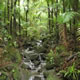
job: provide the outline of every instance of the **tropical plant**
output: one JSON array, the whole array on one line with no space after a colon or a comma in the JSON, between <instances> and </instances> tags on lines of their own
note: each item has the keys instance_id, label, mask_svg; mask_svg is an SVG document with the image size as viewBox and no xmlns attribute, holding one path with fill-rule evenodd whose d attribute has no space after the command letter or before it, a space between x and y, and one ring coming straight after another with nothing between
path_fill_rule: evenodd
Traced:
<instances>
[{"instance_id":1,"label":"tropical plant","mask_svg":"<svg viewBox=\"0 0 80 80\"><path fill-rule=\"evenodd\" d=\"M59 71L65 75L63 76L69 80L79 80L80 70L77 70L75 66L75 62L72 66L68 67L66 71L65 70Z\"/></svg>"},{"instance_id":2,"label":"tropical plant","mask_svg":"<svg viewBox=\"0 0 80 80\"><path fill-rule=\"evenodd\" d=\"M52 50L51 49L46 58L48 63L53 64L54 64L54 58L53 54L54 54Z\"/></svg>"}]
</instances>

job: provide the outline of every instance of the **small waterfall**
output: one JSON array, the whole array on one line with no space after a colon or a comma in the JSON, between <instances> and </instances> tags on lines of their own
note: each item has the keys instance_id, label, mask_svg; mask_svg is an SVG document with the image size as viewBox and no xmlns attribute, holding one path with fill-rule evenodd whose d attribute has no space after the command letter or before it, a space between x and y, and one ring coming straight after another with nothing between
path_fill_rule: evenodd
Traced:
<instances>
[{"instance_id":1,"label":"small waterfall","mask_svg":"<svg viewBox=\"0 0 80 80\"><path fill-rule=\"evenodd\" d=\"M40 54L39 53L39 58L40 62L44 62L43 61Z\"/></svg>"},{"instance_id":2,"label":"small waterfall","mask_svg":"<svg viewBox=\"0 0 80 80\"><path fill-rule=\"evenodd\" d=\"M37 46L42 46L42 41L40 39L37 43Z\"/></svg>"},{"instance_id":3,"label":"small waterfall","mask_svg":"<svg viewBox=\"0 0 80 80\"><path fill-rule=\"evenodd\" d=\"M39 54L39 59L41 63L41 67L43 67L47 64L46 63L41 57L41 54Z\"/></svg>"},{"instance_id":4,"label":"small waterfall","mask_svg":"<svg viewBox=\"0 0 80 80\"><path fill-rule=\"evenodd\" d=\"M42 75L44 74L39 74L41 75L35 75L31 76L29 80L45 80L44 76Z\"/></svg>"},{"instance_id":5,"label":"small waterfall","mask_svg":"<svg viewBox=\"0 0 80 80\"><path fill-rule=\"evenodd\" d=\"M30 66L28 67L32 70L36 69L35 68L34 62L33 64L31 60L28 62L24 62L25 65Z\"/></svg>"},{"instance_id":6,"label":"small waterfall","mask_svg":"<svg viewBox=\"0 0 80 80\"><path fill-rule=\"evenodd\" d=\"M45 71L40 71L42 72L38 75L32 75L29 80L45 80L43 73ZM43 64L45 64L41 57L40 53L39 55L39 59L41 64L33 71L31 72L33 73L37 72L42 69L43 66L46 66Z\"/></svg>"},{"instance_id":7,"label":"small waterfall","mask_svg":"<svg viewBox=\"0 0 80 80\"><path fill-rule=\"evenodd\" d=\"M24 55L23 63L27 66L25 67L30 70L31 75L29 79L30 80L45 80L43 73L44 72L43 67L45 66L45 62L43 61L41 56L42 54L43 53L36 54L35 51L36 50L30 50L28 47L24 52L23 56ZM30 55L34 55L35 54L38 55L38 59L36 60L35 58L35 61L39 60L37 61L41 63L36 66L35 67L35 62L30 60L30 58L31 60ZM41 44L41 40L38 45L39 47Z\"/></svg>"}]
</instances>

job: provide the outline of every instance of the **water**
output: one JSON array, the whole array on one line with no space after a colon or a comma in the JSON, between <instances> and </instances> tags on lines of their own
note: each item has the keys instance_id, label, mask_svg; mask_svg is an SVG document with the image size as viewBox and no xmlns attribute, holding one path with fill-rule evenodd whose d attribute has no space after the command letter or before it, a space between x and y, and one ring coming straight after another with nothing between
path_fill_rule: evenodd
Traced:
<instances>
[{"instance_id":1,"label":"water","mask_svg":"<svg viewBox=\"0 0 80 80\"><path fill-rule=\"evenodd\" d=\"M29 57L30 56L27 56L23 59L23 63L30 69L31 76L30 76L29 80L45 80L43 73L45 71L41 70L43 71L40 70L47 64L42 60L40 53L38 56L39 59L37 60L41 63L39 65L35 66L36 65L32 62L34 61L31 61ZM34 50L30 50L28 47L27 49L23 51L23 55L25 54L28 55L26 54L30 55L28 54L33 55L35 51ZM26 61L26 58L28 58L29 60ZM40 46L40 44L37 45ZM39 72L40 71L42 72Z\"/></svg>"},{"instance_id":2,"label":"water","mask_svg":"<svg viewBox=\"0 0 80 80\"><path fill-rule=\"evenodd\" d=\"M29 62L25 62L23 63L31 69L31 70L35 69L35 67L34 63L32 63L31 59Z\"/></svg>"},{"instance_id":3,"label":"water","mask_svg":"<svg viewBox=\"0 0 80 80\"><path fill-rule=\"evenodd\" d=\"M38 41L37 42L37 47L42 46L42 41L40 40Z\"/></svg>"},{"instance_id":4,"label":"water","mask_svg":"<svg viewBox=\"0 0 80 80\"><path fill-rule=\"evenodd\" d=\"M23 63L27 66L27 69L29 69L29 73L30 73L30 75L29 78L27 80L47 80L44 78L44 74L43 73L45 72L46 61L45 61L42 59L42 55L44 55L44 53L37 53L37 54L35 53L35 50L32 50L28 48L27 49L23 51L23 53L22 54L25 55L25 58L23 59ZM35 59L35 61L32 61L30 60L31 58L30 58L30 55L33 55L33 54L38 55L38 59L37 60ZM53 80L55 79L55 80L60 80L60 79L57 79L57 76L56 77L54 77L56 74L54 74L54 76L53 76ZM35 61L38 61L40 64L38 64L37 66L35 66ZM37 44L37 46L40 46L41 43L41 41ZM26 80L26 79L23 79L23 80ZM51 72L52 74L53 72ZM52 71L52 70L51 71ZM24 75L24 74L23 75Z\"/></svg>"},{"instance_id":5,"label":"water","mask_svg":"<svg viewBox=\"0 0 80 80\"><path fill-rule=\"evenodd\" d=\"M45 79L43 75L35 75L31 76L29 80L45 80Z\"/></svg>"}]
</instances>

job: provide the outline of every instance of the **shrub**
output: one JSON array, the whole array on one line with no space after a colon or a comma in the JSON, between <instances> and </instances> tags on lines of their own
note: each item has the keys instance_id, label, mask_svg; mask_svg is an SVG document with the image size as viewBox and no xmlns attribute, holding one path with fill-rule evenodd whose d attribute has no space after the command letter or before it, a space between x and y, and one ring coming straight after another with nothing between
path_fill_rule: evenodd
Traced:
<instances>
[{"instance_id":1,"label":"shrub","mask_svg":"<svg viewBox=\"0 0 80 80\"><path fill-rule=\"evenodd\" d=\"M63 77L69 80L79 80L80 70L77 70L75 66L75 64L73 64L73 65L67 68L67 70L65 70L59 71L65 76Z\"/></svg>"}]
</instances>

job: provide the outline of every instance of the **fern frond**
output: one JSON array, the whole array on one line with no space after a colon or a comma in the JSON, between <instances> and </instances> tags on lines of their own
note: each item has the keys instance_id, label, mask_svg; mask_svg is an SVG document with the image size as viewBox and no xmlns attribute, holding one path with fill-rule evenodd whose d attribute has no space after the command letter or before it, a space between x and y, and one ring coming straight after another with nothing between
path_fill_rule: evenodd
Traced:
<instances>
[{"instance_id":1,"label":"fern frond","mask_svg":"<svg viewBox=\"0 0 80 80\"><path fill-rule=\"evenodd\" d=\"M58 16L58 22L61 24L66 23L73 19L75 17L77 16L75 15L80 16L80 14L76 12L66 12Z\"/></svg>"}]
</instances>

